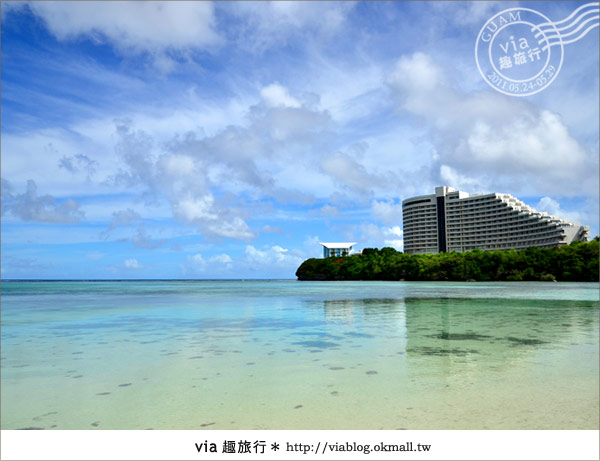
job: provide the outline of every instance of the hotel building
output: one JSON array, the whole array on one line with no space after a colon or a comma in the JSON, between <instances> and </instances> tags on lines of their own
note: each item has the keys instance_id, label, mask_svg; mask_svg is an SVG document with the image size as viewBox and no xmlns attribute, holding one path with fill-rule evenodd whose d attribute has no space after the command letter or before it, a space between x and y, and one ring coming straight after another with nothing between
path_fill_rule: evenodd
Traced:
<instances>
[{"instance_id":1,"label":"hotel building","mask_svg":"<svg viewBox=\"0 0 600 461\"><path fill-rule=\"evenodd\" d=\"M470 194L445 186L435 188L435 194L413 197L402 201L403 210L404 252L410 254L420 253L461 252L476 249L487 250L535 247L556 247L576 241L586 241L589 234L589 228L534 209L509 194L494 193L490 194Z\"/></svg>"}]
</instances>

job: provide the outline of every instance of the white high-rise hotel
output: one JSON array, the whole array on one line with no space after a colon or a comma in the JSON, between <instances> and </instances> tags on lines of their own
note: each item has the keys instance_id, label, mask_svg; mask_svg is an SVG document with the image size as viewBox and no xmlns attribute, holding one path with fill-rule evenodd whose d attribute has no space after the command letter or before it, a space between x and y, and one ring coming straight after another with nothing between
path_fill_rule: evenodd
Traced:
<instances>
[{"instance_id":1,"label":"white high-rise hotel","mask_svg":"<svg viewBox=\"0 0 600 461\"><path fill-rule=\"evenodd\" d=\"M410 254L420 253L459 252L476 249L486 250L535 247L555 247L577 241L584 241L588 239L589 228L533 209L511 195L498 193L473 195L445 186L435 188L435 194L413 197L402 201L403 211L404 252Z\"/></svg>"}]
</instances>

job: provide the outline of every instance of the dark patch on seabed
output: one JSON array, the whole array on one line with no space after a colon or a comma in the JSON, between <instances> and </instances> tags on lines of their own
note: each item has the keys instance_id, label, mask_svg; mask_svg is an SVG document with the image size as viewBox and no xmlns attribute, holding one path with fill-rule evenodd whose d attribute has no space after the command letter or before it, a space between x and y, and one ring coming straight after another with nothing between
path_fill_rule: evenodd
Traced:
<instances>
[{"instance_id":1,"label":"dark patch on seabed","mask_svg":"<svg viewBox=\"0 0 600 461\"><path fill-rule=\"evenodd\" d=\"M473 340L477 341L484 340L491 338L491 336L478 334L469 332L467 333L455 333L443 332L436 335L430 335L426 337L447 340Z\"/></svg>"},{"instance_id":2,"label":"dark patch on seabed","mask_svg":"<svg viewBox=\"0 0 600 461\"><path fill-rule=\"evenodd\" d=\"M549 344L547 343L549 342L536 339L523 338L507 337L505 339L513 343L513 345L536 345Z\"/></svg>"},{"instance_id":3,"label":"dark patch on seabed","mask_svg":"<svg viewBox=\"0 0 600 461\"><path fill-rule=\"evenodd\" d=\"M407 349L407 352L412 353L429 356L465 356L471 354L478 354L480 351L469 349L450 349L430 347L419 347Z\"/></svg>"},{"instance_id":4,"label":"dark patch on seabed","mask_svg":"<svg viewBox=\"0 0 600 461\"><path fill-rule=\"evenodd\" d=\"M300 345L308 347L321 348L321 349L326 348L334 348L339 346L339 344L331 342L325 341L301 341L299 342L295 342L292 344Z\"/></svg>"},{"instance_id":5,"label":"dark patch on seabed","mask_svg":"<svg viewBox=\"0 0 600 461\"><path fill-rule=\"evenodd\" d=\"M364 338L372 338L375 336L368 334L364 333L352 332L346 332L348 333L344 333L344 335L353 337Z\"/></svg>"}]
</instances>

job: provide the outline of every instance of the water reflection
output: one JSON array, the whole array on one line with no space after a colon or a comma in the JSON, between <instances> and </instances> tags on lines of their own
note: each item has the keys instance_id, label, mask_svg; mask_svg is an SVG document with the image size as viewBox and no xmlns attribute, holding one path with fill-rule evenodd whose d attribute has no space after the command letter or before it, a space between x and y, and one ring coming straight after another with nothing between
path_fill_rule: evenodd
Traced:
<instances>
[{"instance_id":1,"label":"water reflection","mask_svg":"<svg viewBox=\"0 0 600 461\"><path fill-rule=\"evenodd\" d=\"M404 318L404 300L400 299L347 299L345 300L326 300L312 304L320 307L323 311L324 315L324 321L330 323L378 323L382 321L387 322L394 320L397 321L400 317Z\"/></svg>"},{"instance_id":2,"label":"water reflection","mask_svg":"<svg viewBox=\"0 0 600 461\"><path fill-rule=\"evenodd\" d=\"M361 332L352 331L344 333L366 342L381 342L399 335L404 338L405 351L409 360L430 357L444 357L450 362L457 359L461 363L470 360L479 361L483 360L506 363L533 355L539 348L555 348L573 342L592 341L595 336L597 308L595 301L541 300L527 299L441 298L408 298L399 299L359 299L311 301L311 308L321 307L324 323L341 328L353 327Z\"/></svg>"}]
</instances>

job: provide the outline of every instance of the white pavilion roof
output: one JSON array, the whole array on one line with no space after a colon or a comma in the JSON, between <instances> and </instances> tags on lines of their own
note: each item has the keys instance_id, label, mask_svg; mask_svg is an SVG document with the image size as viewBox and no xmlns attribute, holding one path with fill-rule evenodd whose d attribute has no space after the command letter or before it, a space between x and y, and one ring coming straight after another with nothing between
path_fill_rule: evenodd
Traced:
<instances>
[{"instance_id":1,"label":"white pavilion roof","mask_svg":"<svg viewBox=\"0 0 600 461\"><path fill-rule=\"evenodd\" d=\"M348 243L349 242L334 243L330 243L320 242L320 244L329 249L334 249L338 248L343 249L348 249L356 244L356 242L352 242Z\"/></svg>"}]
</instances>

